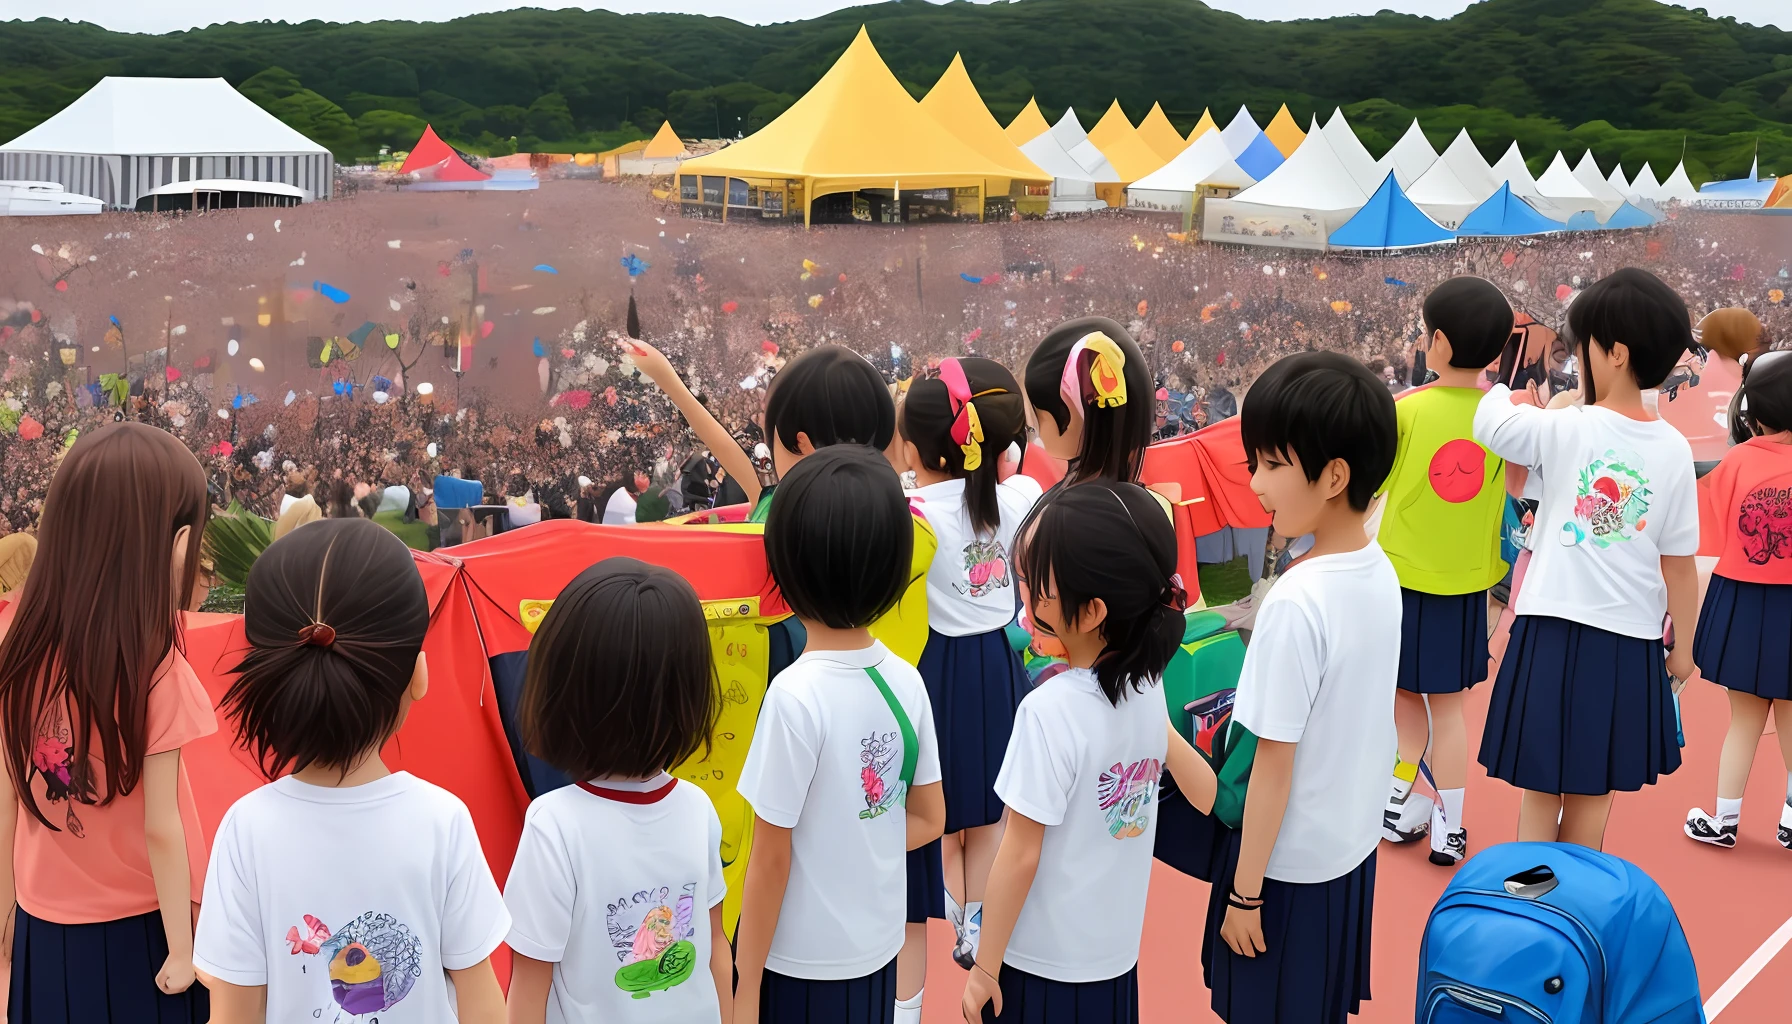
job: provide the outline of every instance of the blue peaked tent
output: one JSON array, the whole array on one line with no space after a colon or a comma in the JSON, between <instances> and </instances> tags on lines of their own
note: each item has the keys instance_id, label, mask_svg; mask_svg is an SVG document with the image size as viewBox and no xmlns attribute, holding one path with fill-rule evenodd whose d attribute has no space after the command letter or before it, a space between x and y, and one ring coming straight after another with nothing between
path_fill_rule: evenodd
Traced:
<instances>
[{"instance_id":1,"label":"blue peaked tent","mask_svg":"<svg viewBox=\"0 0 1792 1024\"><path fill-rule=\"evenodd\" d=\"M1328 246L1368 249L1397 249L1453 241L1455 233L1440 226L1408 199L1390 170L1374 194L1358 212L1329 235Z\"/></svg>"},{"instance_id":2,"label":"blue peaked tent","mask_svg":"<svg viewBox=\"0 0 1792 1024\"><path fill-rule=\"evenodd\" d=\"M1627 201L1605 221L1603 228L1610 230L1618 230L1653 226L1659 220L1646 211Z\"/></svg>"},{"instance_id":3,"label":"blue peaked tent","mask_svg":"<svg viewBox=\"0 0 1792 1024\"><path fill-rule=\"evenodd\" d=\"M1579 231L1600 230L1602 227L1593 211L1576 211L1567 221L1565 225L1566 230L1573 231Z\"/></svg>"},{"instance_id":4,"label":"blue peaked tent","mask_svg":"<svg viewBox=\"0 0 1792 1024\"><path fill-rule=\"evenodd\" d=\"M1464 219L1457 229L1457 235L1467 237L1505 237L1540 234L1564 230L1564 224L1543 216L1521 198L1512 194L1509 183L1503 183L1498 190Z\"/></svg>"},{"instance_id":5,"label":"blue peaked tent","mask_svg":"<svg viewBox=\"0 0 1792 1024\"><path fill-rule=\"evenodd\" d=\"M1265 134L1260 131L1247 148L1235 158L1235 163L1256 181L1261 181L1282 164L1286 159Z\"/></svg>"}]
</instances>

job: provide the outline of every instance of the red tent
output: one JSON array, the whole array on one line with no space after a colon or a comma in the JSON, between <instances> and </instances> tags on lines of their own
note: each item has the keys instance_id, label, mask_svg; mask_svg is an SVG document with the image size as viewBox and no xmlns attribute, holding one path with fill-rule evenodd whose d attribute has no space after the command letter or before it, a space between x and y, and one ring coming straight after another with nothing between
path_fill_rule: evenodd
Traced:
<instances>
[{"instance_id":1,"label":"red tent","mask_svg":"<svg viewBox=\"0 0 1792 1024\"><path fill-rule=\"evenodd\" d=\"M470 166L434 132L432 125L426 125L425 131L410 152L400 169L400 173L416 173L422 180L445 181L487 181L491 176Z\"/></svg>"}]
</instances>

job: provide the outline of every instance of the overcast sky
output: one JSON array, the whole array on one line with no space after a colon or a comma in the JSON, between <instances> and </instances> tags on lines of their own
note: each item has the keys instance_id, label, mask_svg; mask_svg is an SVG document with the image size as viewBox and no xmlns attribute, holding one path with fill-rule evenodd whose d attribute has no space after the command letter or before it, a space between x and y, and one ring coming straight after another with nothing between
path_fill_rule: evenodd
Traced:
<instances>
[{"instance_id":1,"label":"overcast sky","mask_svg":"<svg viewBox=\"0 0 1792 1024\"><path fill-rule=\"evenodd\" d=\"M386 19L442 21L471 14L525 7L597 7L625 13L660 11L726 16L758 23L803 19L856 4L830 0L605 0L601 2L490 0L151 0L0 0L0 19L50 17L92 22L116 31L169 32L223 21L288 20L360 21ZM1468 6L1467 0L1207 0L1210 6L1261 19L1279 20L1370 13L1383 9L1447 18ZM1785 0L1704 0L1700 5L1715 17L1732 16L1743 22L1792 28L1792 4Z\"/></svg>"}]
</instances>

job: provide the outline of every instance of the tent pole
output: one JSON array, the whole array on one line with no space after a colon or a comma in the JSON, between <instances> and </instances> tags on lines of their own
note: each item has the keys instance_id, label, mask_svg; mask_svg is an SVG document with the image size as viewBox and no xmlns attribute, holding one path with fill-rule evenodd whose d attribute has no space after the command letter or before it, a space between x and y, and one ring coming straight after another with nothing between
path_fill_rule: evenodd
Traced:
<instances>
[{"instance_id":1,"label":"tent pole","mask_svg":"<svg viewBox=\"0 0 1792 1024\"><path fill-rule=\"evenodd\" d=\"M805 202L804 217L805 230L809 230L811 226L811 208L813 196L813 190L812 179L804 178L804 198Z\"/></svg>"},{"instance_id":2,"label":"tent pole","mask_svg":"<svg viewBox=\"0 0 1792 1024\"><path fill-rule=\"evenodd\" d=\"M979 180L978 188L979 196L979 223L984 222L985 216L986 192L987 180Z\"/></svg>"}]
</instances>

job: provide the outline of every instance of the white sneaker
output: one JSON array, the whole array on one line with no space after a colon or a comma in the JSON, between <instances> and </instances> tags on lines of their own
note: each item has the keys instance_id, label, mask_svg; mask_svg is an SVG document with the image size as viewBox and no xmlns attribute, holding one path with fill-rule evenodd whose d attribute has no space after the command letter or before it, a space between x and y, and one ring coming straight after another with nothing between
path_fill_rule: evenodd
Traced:
<instances>
[{"instance_id":1,"label":"white sneaker","mask_svg":"<svg viewBox=\"0 0 1792 1024\"><path fill-rule=\"evenodd\" d=\"M1434 807L1429 827L1431 843L1430 862L1439 866L1453 867L1466 858L1467 846L1466 829L1462 827L1448 828L1441 807Z\"/></svg>"},{"instance_id":2,"label":"white sneaker","mask_svg":"<svg viewBox=\"0 0 1792 1024\"><path fill-rule=\"evenodd\" d=\"M1737 842L1738 824L1734 822L1725 824L1713 815L1709 815L1701 808L1695 807L1689 811L1684 827L1684 832L1688 837L1700 842L1724 848L1734 848Z\"/></svg>"},{"instance_id":3,"label":"white sneaker","mask_svg":"<svg viewBox=\"0 0 1792 1024\"><path fill-rule=\"evenodd\" d=\"M1391 797L1384 811L1382 838L1390 842L1398 844L1413 842L1425 837L1429 830L1435 804L1432 798L1410 791L1405 800L1397 801Z\"/></svg>"},{"instance_id":4,"label":"white sneaker","mask_svg":"<svg viewBox=\"0 0 1792 1024\"><path fill-rule=\"evenodd\" d=\"M953 953L953 958L960 967L968 971L975 967L980 937L981 917L981 906L975 912L966 914L962 933Z\"/></svg>"}]
</instances>

